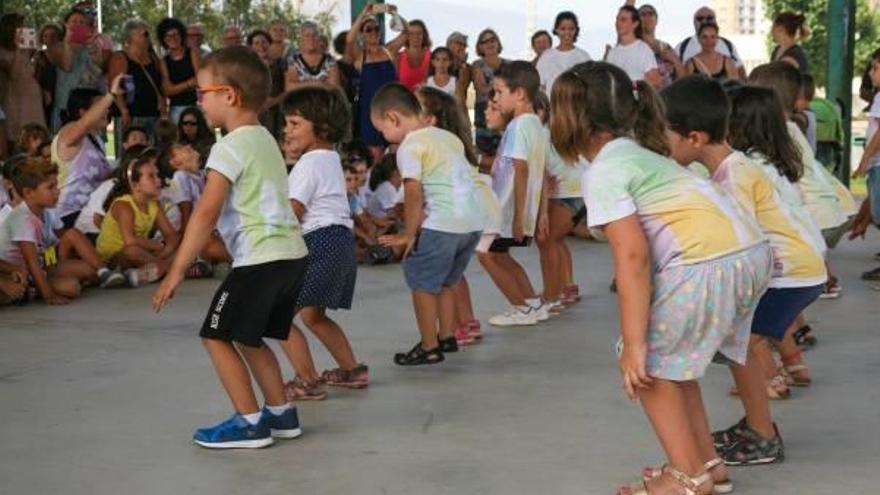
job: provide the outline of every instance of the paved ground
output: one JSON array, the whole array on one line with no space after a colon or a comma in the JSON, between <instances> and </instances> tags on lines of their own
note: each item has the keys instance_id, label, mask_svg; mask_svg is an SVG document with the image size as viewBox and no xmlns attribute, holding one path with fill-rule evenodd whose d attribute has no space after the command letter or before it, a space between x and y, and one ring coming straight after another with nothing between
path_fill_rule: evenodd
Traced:
<instances>
[{"instance_id":1,"label":"paved ground","mask_svg":"<svg viewBox=\"0 0 880 495\"><path fill-rule=\"evenodd\" d=\"M367 391L334 391L326 402L299 405L306 436L257 452L209 452L190 444L192 428L227 417L230 409L195 334L216 281L188 282L167 313L154 317L147 308L151 288L110 293L94 291L71 307L57 308L34 306L0 311L3 344L0 349L0 489L1 494L277 494L603 494L636 475L641 466L661 458L658 447L638 406L627 401L620 388L612 351L617 325L615 301L607 291L611 257L603 244L574 243L577 275L586 296L581 305L538 329L488 330L486 342L451 358L442 366L405 370L391 364L392 350L408 348L415 340L414 324L398 265L361 270L355 311L339 314L359 356L371 365L373 383ZM870 243L844 244L834 253L834 264L846 287L843 299L819 303L809 314L822 342L808 357L817 384L774 408L789 450L785 464L734 471L738 494L874 494L880 481L880 391L876 381L880 373L880 294L857 279L860 272L876 264L870 258L880 245L876 233ZM713 367L703 385L714 426L726 426L740 417L739 404L725 396L729 381L726 370ZM504 306L487 276L475 265L469 272L480 315L485 317ZM536 252L521 254L537 276ZM322 349L315 354L322 365L331 364Z\"/></svg>"}]
</instances>

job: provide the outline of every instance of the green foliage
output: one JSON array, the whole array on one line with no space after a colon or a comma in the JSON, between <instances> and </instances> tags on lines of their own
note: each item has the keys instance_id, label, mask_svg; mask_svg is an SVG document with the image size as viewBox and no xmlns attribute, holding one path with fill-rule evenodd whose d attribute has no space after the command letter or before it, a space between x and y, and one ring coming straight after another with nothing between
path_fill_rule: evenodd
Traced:
<instances>
[{"instance_id":1,"label":"green foliage","mask_svg":"<svg viewBox=\"0 0 880 495\"><path fill-rule=\"evenodd\" d=\"M828 0L765 0L765 10L771 20L776 14L787 11L803 13L806 17L812 35L802 43L808 55L812 72L816 80L817 85L824 86L826 81L827 63L827 31ZM880 47L880 11L871 8L867 0L856 0L855 64L854 73L856 77L860 77L862 71L870 59L871 52Z\"/></svg>"},{"instance_id":2,"label":"green foliage","mask_svg":"<svg viewBox=\"0 0 880 495\"><path fill-rule=\"evenodd\" d=\"M223 29L227 25L234 24L240 26L245 33L257 28L267 29L273 19L284 19L290 33L293 37L303 22L313 19L328 35L335 20L329 12L320 13L311 19L295 8L296 2L285 0L227 0L223 2L224 8L220 11L217 0L174 0L174 16L186 23L201 22L205 27L206 39L211 46L219 46ZM138 17L154 27L167 15L167 0L104 0L103 5L103 20L104 32L110 34L117 43L121 43L121 30L126 21ZM73 2L69 0L4 0L5 12L17 12L25 14L28 24L37 28L49 22L61 23Z\"/></svg>"}]
</instances>

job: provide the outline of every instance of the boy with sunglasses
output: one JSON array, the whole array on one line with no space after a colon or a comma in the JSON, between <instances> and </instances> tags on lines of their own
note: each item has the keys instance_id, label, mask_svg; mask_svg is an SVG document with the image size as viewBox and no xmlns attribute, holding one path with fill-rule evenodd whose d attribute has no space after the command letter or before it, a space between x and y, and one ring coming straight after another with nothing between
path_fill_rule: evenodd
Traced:
<instances>
[{"instance_id":1,"label":"boy with sunglasses","mask_svg":"<svg viewBox=\"0 0 880 495\"><path fill-rule=\"evenodd\" d=\"M172 266L152 300L154 309L158 312L168 303L183 280L187 268L206 245L216 227L233 259L233 269L218 289L199 335L236 411L229 419L215 426L197 430L193 439L198 445L208 448L259 448L273 444L273 438L295 438L301 434L296 409L285 400L279 363L263 338L287 339L307 262L307 252L300 227L289 205L284 160L272 135L259 123L258 114L268 96L270 82L268 69L255 53L245 46L220 49L206 57L197 75L199 102L209 120L225 128L228 133L214 145L208 159L206 184L199 203L193 212ZM260 409L251 385L252 376L264 396L265 407Z\"/></svg>"}]
</instances>

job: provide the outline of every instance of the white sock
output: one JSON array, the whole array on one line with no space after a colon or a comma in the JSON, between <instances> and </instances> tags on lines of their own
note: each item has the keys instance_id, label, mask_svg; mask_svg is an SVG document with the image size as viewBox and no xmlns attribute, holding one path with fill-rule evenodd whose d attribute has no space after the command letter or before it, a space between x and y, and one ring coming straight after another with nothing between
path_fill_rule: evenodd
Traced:
<instances>
[{"instance_id":1,"label":"white sock","mask_svg":"<svg viewBox=\"0 0 880 495\"><path fill-rule=\"evenodd\" d=\"M98 268L97 273L98 277L104 277L102 276L106 273L109 273L110 271L107 267L103 267L99 269Z\"/></svg>"},{"instance_id":2,"label":"white sock","mask_svg":"<svg viewBox=\"0 0 880 495\"><path fill-rule=\"evenodd\" d=\"M542 302L540 298L532 298L530 299L525 299L525 301L529 307L535 308L539 308L542 304Z\"/></svg>"},{"instance_id":3,"label":"white sock","mask_svg":"<svg viewBox=\"0 0 880 495\"><path fill-rule=\"evenodd\" d=\"M261 412L255 412L257 413L245 414L240 415L251 425L255 425L259 423L261 416Z\"/></svg>"},{"instance_id":4,"label":"white sock","mask_svg":"<svg viewBox=\"0 0 880 495\"><path fill-rule=\"evenodd\" d=\"M272 414L276 416L280 416L281 415L291 408L291 403L287 402L282 405L278 406L273 406L266 404L266 409Z\"/></svg>"}]
</instances>

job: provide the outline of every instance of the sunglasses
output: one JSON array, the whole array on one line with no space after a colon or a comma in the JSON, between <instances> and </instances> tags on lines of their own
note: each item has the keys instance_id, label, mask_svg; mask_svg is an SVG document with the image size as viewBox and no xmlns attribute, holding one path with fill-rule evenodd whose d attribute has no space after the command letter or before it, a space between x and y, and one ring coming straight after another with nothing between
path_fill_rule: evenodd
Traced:
<instances>
[{"instance_id":1,"label":"sunglasses","mask_svg":"<svg viewBox=\"0 0 880 495\"><path fill-rule=\"evenodd\" d=\"M235 88L229 85L210 85L212 86L198 87L196 89L197 101L201 102L203 99L205 94L210 93L224 91L231 91L235 95Z\"/></svg>"},{"instance_id":2,"label":"sunglasses","mask_svg":"<svg viewBox=\"0 0 880 495\"><path fill-rule=\"evenodd\" d=\"M479 41L479 44L486 44L494 42L496 42L499 40L495 37L489 37L491 38L486 38L482 40Z\"/></svg>"},{"instance_id":3,"label":"sunglasses","mask_svg":"<svg viewBox=\"0 0 880 495\"><path fill-rule=\"evenodd\" d=\"M363 29L363 32L368 34L373 33L375 33L379 31L378 26L368 26Z\"/></svg>"},{"instance_id":4,"label":"sunglasses","mask_svg":"<svg viewBox=\"0 0 880 495\"><path fill-rule=\"evenodd\" d=\"M716 17L712 16L698 16L694 18L697 22L707 22L714 21Z\"/></svg>"},{"instance_id":5,"label":"sunglasses","mask_svg":"<svg viewBox=\"0 0 880 495\"><path fill-rule=\"evenodd\" d=\"M184 126L196 126L199 124L195 121L181 121L181 125Z\"/></svg>"}]
</instances>

